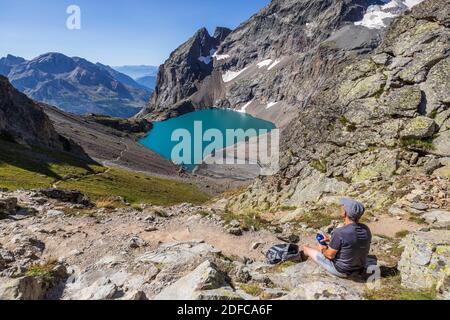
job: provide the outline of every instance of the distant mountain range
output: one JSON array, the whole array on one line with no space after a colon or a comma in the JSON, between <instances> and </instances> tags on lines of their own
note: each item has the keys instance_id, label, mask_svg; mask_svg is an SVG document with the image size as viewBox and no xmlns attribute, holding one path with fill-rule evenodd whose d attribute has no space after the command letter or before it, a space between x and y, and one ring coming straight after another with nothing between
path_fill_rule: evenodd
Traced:
<instances>
[{"instance_id":1,"label":"distant mountain range","mask_svg":"<svg viewBox=\"0 0 450 320\"><path fill-rule=\"evenodd\" d=\"M154 90L156 86L157 75L158 73L159 67L154 66L140 65L135 66L120 66L112 67L117 71L127 75L132 78L138 83L142 85L147 88Z\"/></svg>"},{"instance_id":2,"label":"distant mountain range","mask_svg":"<svg viewBox=\"0 0 450 320\"><path fill-rule=\"evenodd\" d=\"M56 106L65 111L78 114L91 113L102 114L117 117L130 117L136 114L148 101L152 92L148 87L138 83L132 78L108 66L99 63L95 64L78 57L69 57L59 53L47 53L29 61L22 58L10 55L0 59L0 75L6 76L13 86L33 99L38 101Z\"/></svg>"},{"instance_id":3,"label":"distant mountain range","mask_svg":"<svg viewBox=\"0 0 450 320\"><path fill-rule=\"evenodd\" d=\"M116 70L131 77L131 78L136 79L148 76L155 76L156 78L158 71L159 67L155 66L143 65L130 65L126 66L118 66L112 67Z\"/></svg>"},{"instance_id":4,"label":"distant mountain range","mask_svg":"<svg viewBox=\"0 0 450 320\"><path fill-rule=\"evenodd\" d=\"M146 87L147 88L154 90L155 86L156 88L157 77L155 76L145 76L143 77L142 77L135 79L136 82Z\"/></svg>"}]
</instances>

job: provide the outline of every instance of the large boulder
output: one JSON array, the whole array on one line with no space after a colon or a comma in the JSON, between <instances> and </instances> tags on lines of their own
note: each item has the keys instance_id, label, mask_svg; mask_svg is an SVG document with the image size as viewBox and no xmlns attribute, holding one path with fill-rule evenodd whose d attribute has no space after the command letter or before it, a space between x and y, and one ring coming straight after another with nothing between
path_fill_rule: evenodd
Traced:
<instances>
[{"instance_id":1,"label":"large boulder","mask_svg":"<svg viewBox=\"0 0 450 320\"><path fill-rule=\"evenodd\" d=\"M434 176L450 180L450 166L444 166L434 171L433 174Z\"/></svg>"},{"instance_id":2,"label":"large boulder","mask_svg":"<svg viewBox=\"0 0 450 320\"><path fill-rule=\"evenodd\" d=\"M339 279L332 276L312 261L309 260L305 262L296 264L283 270L282 272L272 272L271 267L261 266L256 268L251 275L254 281L261 281L266 282L268 278L272 284L279 288L284 288L290 291L282 300L361 300L363 296L365 288L365 284L348 279Z\"/></svg>"},{"instance_id":3,"label":"large boulder","mask_svg":"<svg viewBox=\"0 0 450 320\"><path fill-rule=\"evenodd\" d=\"M428 75L427 80L424 84L423 87L427 95L428 104L427 108L427 112L431 112L443 105L450 103L450 90L448 89L450 86L450 60L448 57L435 65L430 71Z\"/></svg>"},{"instance_id":4,"label":"large boulder","mask_svg":"<svg viewBox=\"0 0 450 320\"><path fill-rule=\"evenodd\" d=\"M383 110L387 115L394 116L400 116L413 117L419 110L422 100L422 95L421 91L418 87L412 86L406 86L401 88L392 90L384 97L383 101L384 105Z\"/></svg>"},{"instance_id":5,"label":"large boulder","mask_svg":"<svg viewBox=\"0 0 450 320\"><path fill-rule=\"evenodd\" d=\"M225 274L218 270L216 266L211 261L205 261L193 271L170 286L166 288L153 299L158 300L199 300L200 298L205 296L204 291L214 290L225 287L230 287L230 285Z\"/></svg>"},{"instance_id":6,"label":"large boulder","mask_svg":"<svg viewBox=\"0 0 450 320\"><path fill-rule=\"evenodd\" d=\"M433 210L426 213L422 216L427 222L437 228L446 228L450 226L450 213L449 211L441 210Z\"/></svg>"},{"instance_id":7,"label":"large boulder","mask_svg":"<svg viewBox=\"0 0 450 320\"><path fill-rule=\"evenodd\" d=\"M438 128L434 120L430 118L422 116L420 116L413 119L406 124L405 129L401 133L401 138L412 139L422 139L431 138L436 132Z\"/></svg>"},{"instance_id":8,"label":"large boulder","mask_svg":"<svg viewBox=\"0 0 450 320\"><path fill-rule=\"evenodd\" d=\"M51 189L42 189L37 192L43 196L63 202L84 205L82 206L91 207L92 204L87 196L77 190L71 190Z\"/></svg>"},{"instance_id":9,"label":"large boulder","mask_svg":"<svg viewBox=\"0 0 450 320\"><path fill-rule=\"evenodd\" d=\"M442 292L447 291L448 279L450 275L449 262L450 264L450 231L446 230L433 230L429 232L420 232L412 233L403 240L404 251L398 266L401 273L402 285L407 288L418 290L436 288Z\"/></svg>"},{"instance_id":10,"label":"large boulder","mask_svg":"<svg viewBox=\"0 0 450 320\"><path fill-rule=\"evenodd\" d=\"M354 287L344 285L339 279L324 278L316 281L307 282L299 285L298 287L281 299L284 300L361 300L363 295L363 290L359 290Z\"/></svg>"},{"instance_id":11,"label":"large boulder","mask_svg":"<svg viewBox=\"0 0 450 320\"><path fill-rule=\"evenodd\" d=\"M106 278L101 278L90 286L83 288L78 292L78 296L76 296L76 299L83 300L111 300L115 298L119 291L119 289L116 284L111 281L110 279Z\"/></svg>"},{"instance_id":12,"label":"large boulder","mask_svg":"<svg viewBox=\"0 0 450 320\"><path fill-rule=\"evenodd\" d=\"M433 141L433 146L432 153L441 156L449 157L450 155L450 129L439 134Z\"/></svg>"},{"instance_id":13,"label":"large boulder","mask_svg":"<svg viewBox=\"0 0 450 320\"><path fill-rule=\"evenodd\" d=\"M306 178L302 180L298 183L294 192L290 200L290 204L295 205L300 205L309 202L314 202L318 200L325 194L343 194L348 187L347 183L333 179L328 178L323 174L317 171L314 171L311 176Z\"/></svg>"},{"instance_id":14,"label":"large boulder","mask_svg":"<svg viewBox=\"0 0 450 320\"><path fill-rule=\"evenodd\" d=\"M43 282L39 281L35 278L31 277L24 277L20 278L14 279L9 278L3 279L0 283L0 300L41 300L45 298L46 292L45 287Z\"/></svg>"},{"instance_id":15,"label":"large boulder","mask_svg":"<svg viewBox=\"0 0 450 320\"><path fill-rule=\"evenodd\" d=\"M376 74L366 78L360 79L356 81L350 81L344 82L340 88L339 92L341 95L343 103L347 104L353 101L363 98L371 97L375 95L383 89L386 83L386 80L384 76L380 74Z\"/></svg>"},{"instance_id":16,"label":"large boulder","mask_svg":"<svg viewBox=\"0 0 450 320\"><path fill-rule=\"evenodd\" d=\"M18 202L17 198L11 197L6 197L4 198L0 198L0 217L4 216L5 215L12 214L16 211L17 207L17 202Z\"/></svg>"},{"instance_id":17,"label":"large boulder","mask_svg":"<svg viewBox=\"0 0 450 320\"><path fill-rule=\"evenodd\" d=\"M393 176L398 168L399 163L398 159L399 155L397 150L380 149L378 152L373 153L371 152L362 154L351 161L347 175L354 182L362 182L380 177L387 179Z\"/></svg>"},{"instance_id":18,"label":"large boulder","mask_svg":"<svg viewBox=\"0 0 450 320\"><path fill-rule=\"evenodd\" d=\"M125 262L113 256L105 257L87 270L79 271L74 272L67 282L62 299L67 300L103 300L126 299L140 300L145 299L145 295L144 291L146 281L154 276L149 274L149 278L147 278L143 275L129 273L128 271L117 267ZM153 272L149 266L149 273Z\"/></svg>"},{"instance_id":19,"label":"large boulder","mask_svg":"<svg viewBox=\"0 0 450 320\"><path fill-rule=\"evenodd\" d=\"M17 278L0 278L0 300L33 300L58 299L61 292L61 284L64 283L67 278L67 271L64 265L58 264L44 274L38 274L34 275L32 274Z\"/></svg>"}]
</instances>

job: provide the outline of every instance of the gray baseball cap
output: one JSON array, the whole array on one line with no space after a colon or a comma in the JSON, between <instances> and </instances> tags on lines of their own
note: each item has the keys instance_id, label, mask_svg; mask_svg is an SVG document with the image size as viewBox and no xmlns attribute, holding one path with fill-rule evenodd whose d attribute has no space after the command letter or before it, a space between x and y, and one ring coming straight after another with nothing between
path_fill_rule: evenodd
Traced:
<instances>
[{"instance_id":1,"label":"gray baseball cap","mask_svg":"<svg viewBox=\"0 0 450 320\"><path fill-rule=\"evenodd\" d=\"M352 199L347 199L345 198L340 201L340 204L344 206L346 212L348 217L353 221L358 221L362 217L365 212L365 208L363 204L357 201Z\"/></svg>"}]
</instances>

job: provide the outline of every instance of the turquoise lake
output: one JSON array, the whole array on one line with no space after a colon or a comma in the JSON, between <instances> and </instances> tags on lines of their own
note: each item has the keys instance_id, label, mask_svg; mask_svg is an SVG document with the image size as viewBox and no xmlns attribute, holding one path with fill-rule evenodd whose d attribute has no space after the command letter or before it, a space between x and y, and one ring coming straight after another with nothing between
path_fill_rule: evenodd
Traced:
<instances>
[{"instance_id":1,"label":"turquoise lake","mask_svg":"<svg viewBox=\"0 0 450 320\"><path fill-rule=\"evenodd\" d=\"M185 129L190 133L191 141L191 162L183 167L191 171L195 166L191 164L196 156L202 158L203 150L194 150L194 126L195 122L201 121L203 134L207 129L218 129L226 138L226 129L241 129L245 130L252 129L259 130L264 129L268 132L277 127L273 123L253 117L247 114L223 109L207 109L186 114L179 117L159 122L155 122L153 128L147 136L140 141L141 144L167 159L172 160L172 151L176 145L180 144L180 140L172 141L172 135L176 129ZM235 139L234 144L229 141L224 141L224 148L242 141ZM202 141L203 149L212 142Z\"/></svg>"}]
</instances>

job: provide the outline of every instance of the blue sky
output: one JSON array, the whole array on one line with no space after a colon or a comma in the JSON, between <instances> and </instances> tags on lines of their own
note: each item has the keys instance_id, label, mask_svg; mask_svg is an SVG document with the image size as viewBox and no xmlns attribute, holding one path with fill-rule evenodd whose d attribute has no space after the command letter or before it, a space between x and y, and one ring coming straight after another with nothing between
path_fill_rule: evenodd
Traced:
<instances>
[{"instance_id":1,"label":"blue sky","mask_svg":"<svg viewBox=\"0 0 450 320\"><path fill-rule=\"evenodd\" d=\"M204 26L213 33L215 26L236 27L270 2L270 0L130 0L124 1L110 0L0 0L0 57L9 53L29 59L47 52L59 52L72 56L79 56L95 62L100 62L111 65L128 65L145 64L158 65L163 62L175 48L190 37L195 31ZM81 7L81 30L67 30L66 21L69 16L66 12L67 7L73 4Z\"/></svg>"}]
</instances>

